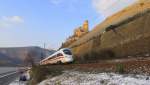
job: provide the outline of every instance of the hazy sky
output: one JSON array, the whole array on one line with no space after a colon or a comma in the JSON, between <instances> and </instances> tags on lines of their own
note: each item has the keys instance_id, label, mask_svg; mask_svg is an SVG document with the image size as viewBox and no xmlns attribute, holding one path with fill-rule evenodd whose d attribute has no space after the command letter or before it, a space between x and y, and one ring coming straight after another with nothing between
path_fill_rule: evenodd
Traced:
<instances>
[{"instance_id":1,"label":"hazy sky","mask_svg":"<svg viewBox=\"0 0 150 85\"><path fill-rule=\"evenodd\" d=\"M74 28L75 28L81 25L84 21L85 20L89 20L90 26L90 30L97 24L104 20L106 18L105 17L109 16L128 5L131 4L137 0L0 0L0 47L10 47L31 46L42 46L45 42L47 47L54 48L58 48L65 39L70 35L72 35Z\"/></svg>"}]
</instances>

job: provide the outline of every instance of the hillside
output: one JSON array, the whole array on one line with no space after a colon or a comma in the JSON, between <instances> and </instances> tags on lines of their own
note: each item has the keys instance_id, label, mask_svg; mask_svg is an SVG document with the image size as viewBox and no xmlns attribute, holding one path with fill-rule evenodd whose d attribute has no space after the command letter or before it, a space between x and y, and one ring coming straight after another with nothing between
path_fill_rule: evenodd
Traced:
<instances>
[{"instance_id":1,"label":"hillside","mask_svg":"<svg viewBox=\"0 0 150 85\"><path fill-rule=\"evenodd\" d=\"M74 47L72 46L77 45L85 42L92 38L101 34L105 31L105 29L111 25L114 25L124 21L129 18L137 14L145 11L150 9L150 0L143 0L130 6L124 9L113 15L109 17L103 22L95 26L92 31L88 33L88 34L81 38L77 41L75 42L71 45L68 47Z\"/></svg>"},{"instance_id":2,"label":"hillside","mask_svg":"<svg viewBox=\"0 0 150 85\"><path fill-rule=\"evenodd\" d=\"M0 48L0 65L18 65L23 64L23 62L25 58L28 54L28 53L32 52L36 53L34 55L35 62L36 60L38 62L41 58L42 57L44 56L45 57L53 53L55 51L53 50L48 50L38 47L12 47L8 48Z\"/></svg>"},{"instance_id":3,"label":"hillside","mask_svg":"<svg viewBox=\"0 0 150 85\"><path fill-rule=\"evenodd\" d=\"M84 56L91 53L93 51L99 53L103 52L101 51L108 51L112 53L114 55L118 57L133 55L145 54L149 54L149 47L150 31L149 29L150 25L150 0L140 0L140 1L128 7L109 17L103 22L99 24L90 32L86 35L81 38L80 39L69 46L73 51L75 55L80 56ZM107 52L105 53L108 54Z\"/></svg>"}]
</instances>

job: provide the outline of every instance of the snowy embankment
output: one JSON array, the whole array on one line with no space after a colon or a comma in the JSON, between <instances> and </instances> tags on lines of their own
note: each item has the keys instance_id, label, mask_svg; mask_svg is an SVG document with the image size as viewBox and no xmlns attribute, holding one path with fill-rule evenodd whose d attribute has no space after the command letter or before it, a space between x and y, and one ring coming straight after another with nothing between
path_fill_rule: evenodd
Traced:
<instances>
[{"instance_id":1,"label":"snowy embankment","mask_svg":"<svg viewBox=\"0 0 150 85\"><path fill-rule=\"evenodd\" d=\"M17 79L9 84L10 85L27 85L27 83L30 78L29 72L28 71L23 74L22 75L25 75L27 80L28 81L20 81L20 79L19 79L21 75L18 77L19 78L15 78Z\"/></svg>"},{"instance_id":2,"label":"snowy embankment","mask_svg":"<svg viewBox=\"0 0 150 85\"><path fill-rule=\"evenodd\" d=\"M136 75L130 74L126 74L122 75L113 73L89 73L74 71L63 71L65 72L61 75L50 78L47 79L38 84L39 85L150 85L150 76Z\"/></svg>"}]
</instances>

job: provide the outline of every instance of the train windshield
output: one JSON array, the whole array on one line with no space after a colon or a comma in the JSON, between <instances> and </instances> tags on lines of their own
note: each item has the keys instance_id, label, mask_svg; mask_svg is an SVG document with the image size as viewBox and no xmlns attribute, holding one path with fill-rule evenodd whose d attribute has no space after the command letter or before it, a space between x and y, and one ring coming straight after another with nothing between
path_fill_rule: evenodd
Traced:
<instances>
[{"instance_id":1,"label":"train windshield","mask_svg":"<svg viewBox=\"0 0 150 85\"><path fill-rule=\"evenodd\" d=\"M72 55L71 51L67 49L66 49L62 51L64 52L64 53L68 55Z\"/></svg>"}]
</instances>

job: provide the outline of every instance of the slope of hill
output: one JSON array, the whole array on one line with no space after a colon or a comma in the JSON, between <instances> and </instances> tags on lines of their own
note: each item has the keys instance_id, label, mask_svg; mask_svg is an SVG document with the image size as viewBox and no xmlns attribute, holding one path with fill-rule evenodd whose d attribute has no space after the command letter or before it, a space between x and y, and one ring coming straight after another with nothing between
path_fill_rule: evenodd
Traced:
<instances>
[{"instance_id":1,"label":"slope of hill","mask_svg":"<svg viewBox=\"0 0 150 85\"><path fill-rule=\"evenodd\" d=\"M99 24L90 32L86 35L81 38L80 39L69 46L73 51L75 55L79 56L83 56L88 53L90 53L93 51L99 53L103 51L104 50L108 50L113 51L114 55L118 56L116 57L130 56L134 55L147 53L150 54L149 47L150 45L148 44L150 41L150 28L149 30L150 24L150 0L140 0L140 2L138 2L128 7L117 13L112 16L108 17L104 22ZM108 30L109 28L109 32Z\"/></svg>"},{"instance_id":2,"label":"slope of hill","mask_svg":"<svg viewBox=\"0 0 150 85\"><path fill-rule=\"evenodd\" d=\"M134 16L139 13L146 11L150 9L150 0L138 0L140 1L124 9L113 15L109 17L103 22L95 26L91 32L90 32L86 35L81 38L77 41L70 45L69 47L72 47L78 45L87 41L92 38L101 34L105 31L105 29L111 25L114 25L124 21L129 18Z\"/></svg>"},{"instance_id":3,"label":"slope of hill","mask_svg":"<svg viewBox=\"0 0 150 85\"><path fill-rule=\"evenodd\" d=\"M25 58L27 57L30 52L34 52L34 56L33 56L35 60L35 61L39 62L37 61L41 60L41 58L45 57L53 53L55 51L53 50L49 50L38 47L11 47L9 48L0 48L0 65L16 65L23 64Z\"/></svg>"}]
</instances>

